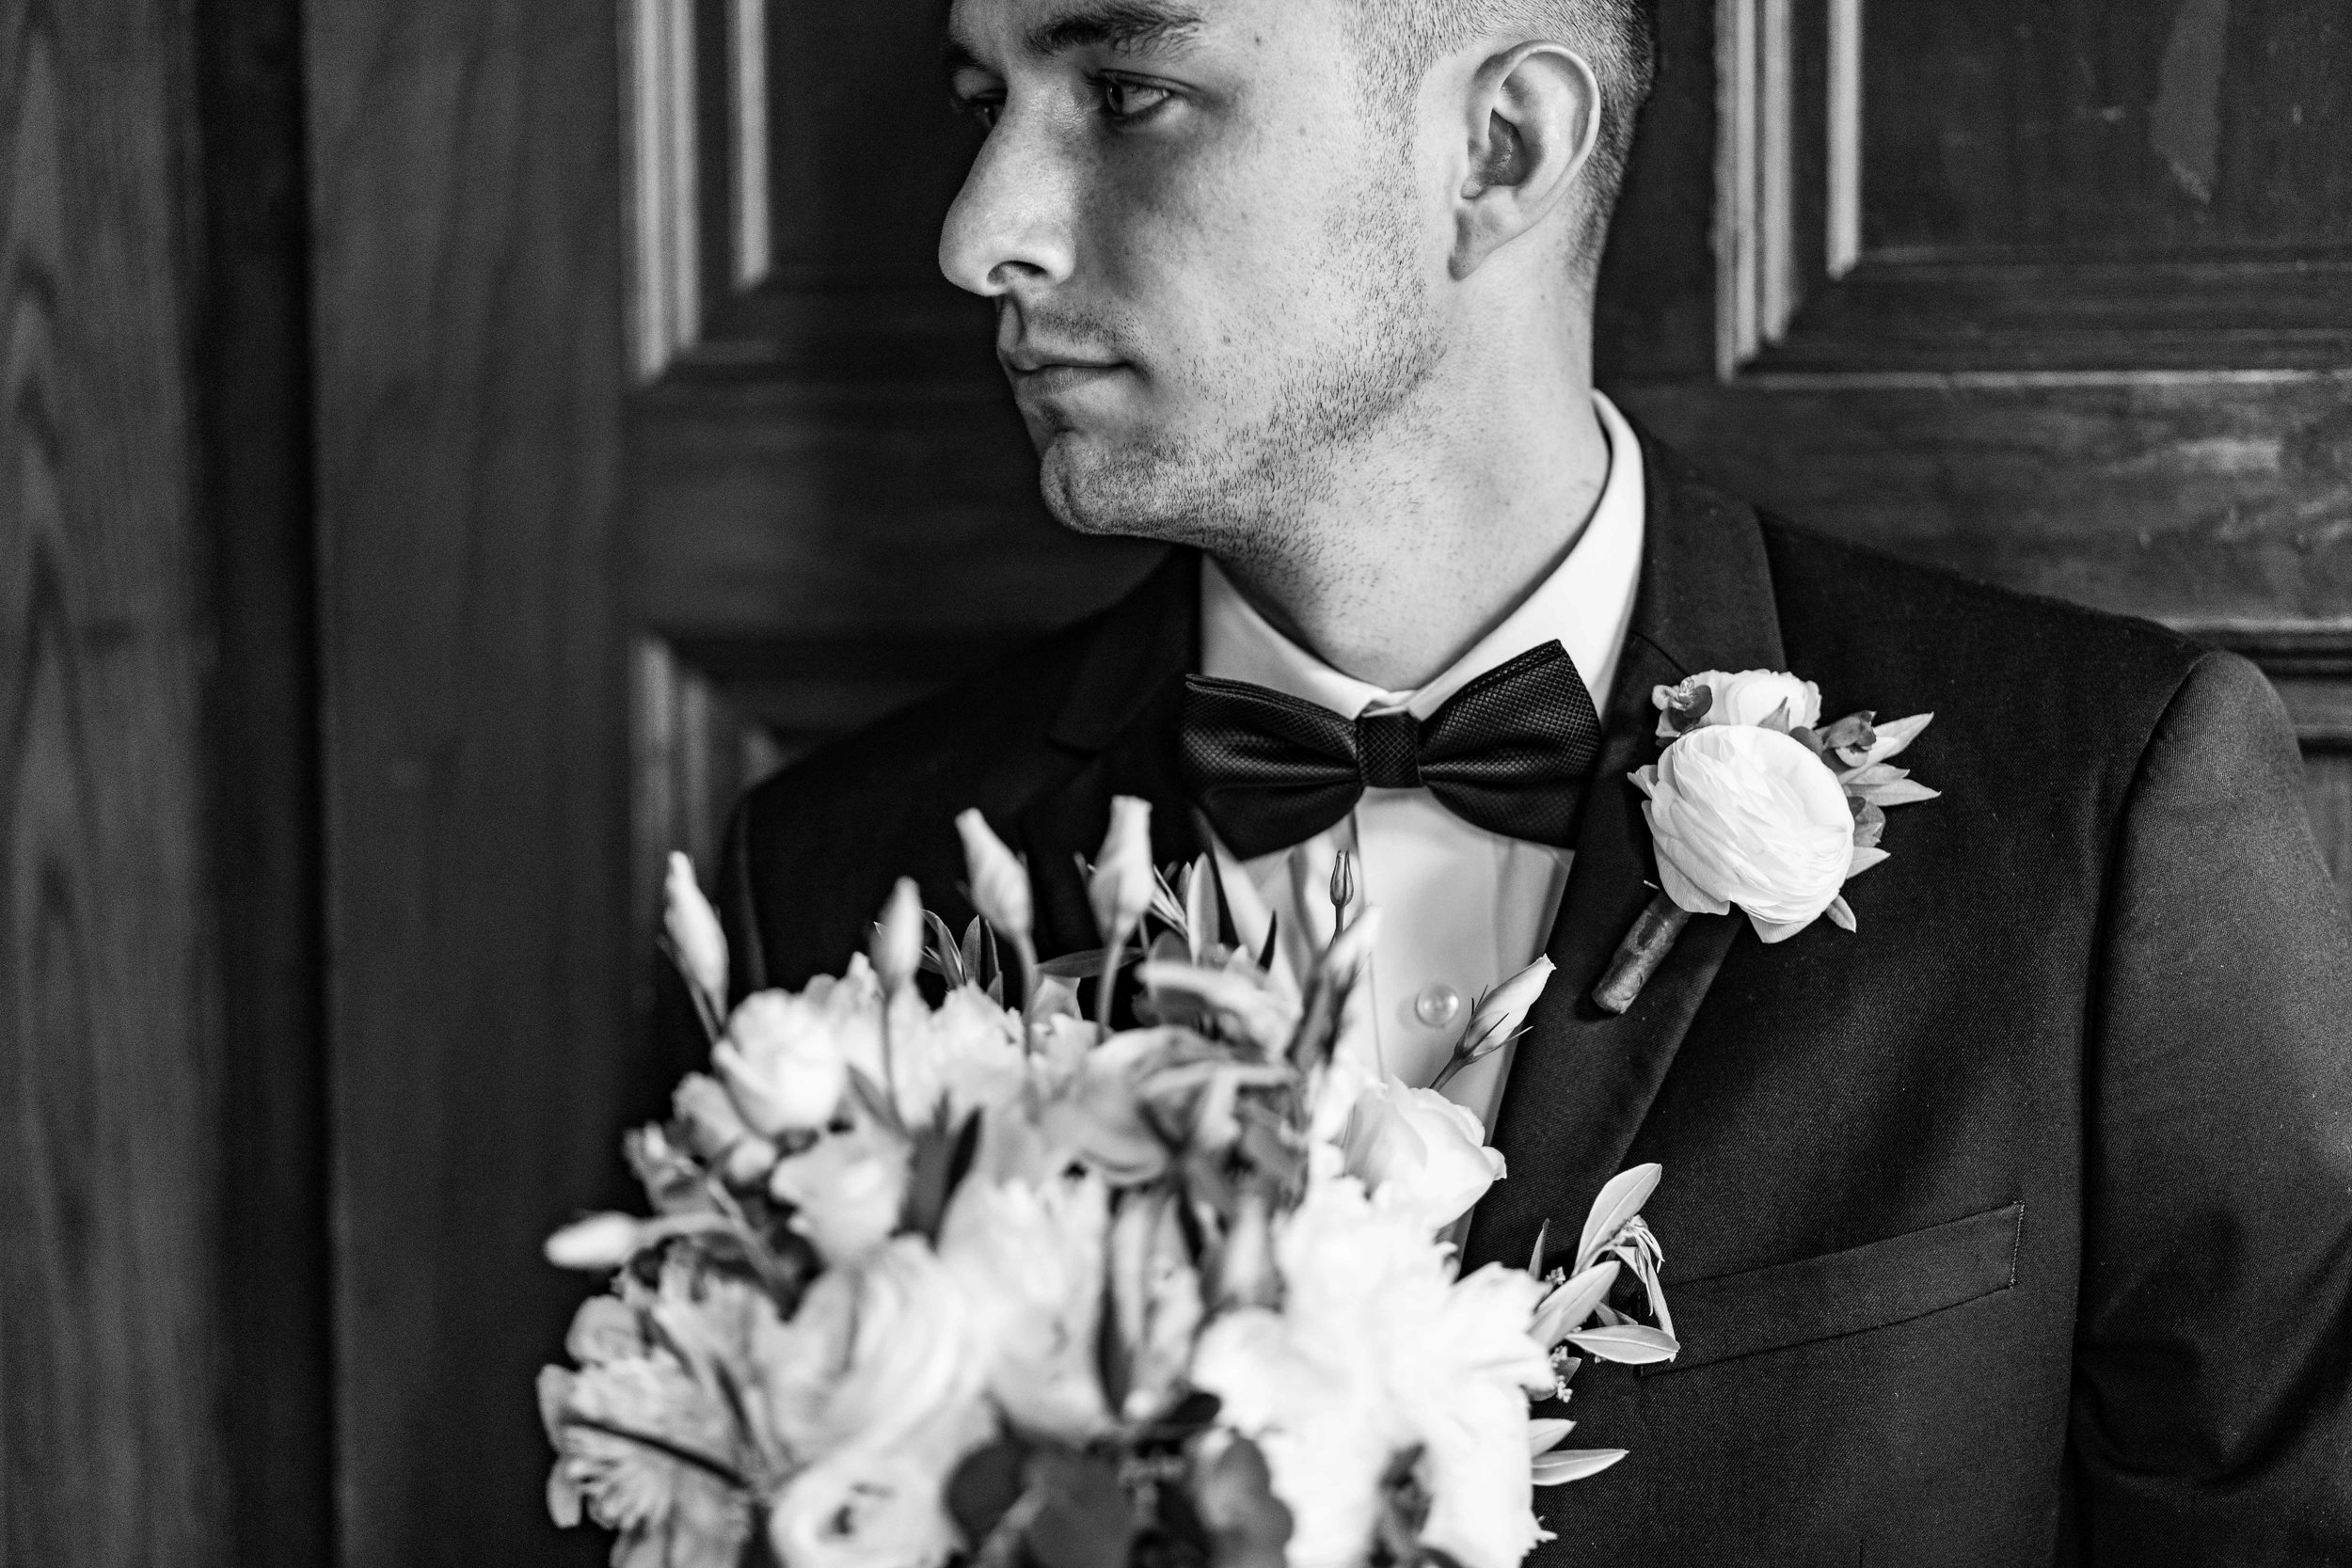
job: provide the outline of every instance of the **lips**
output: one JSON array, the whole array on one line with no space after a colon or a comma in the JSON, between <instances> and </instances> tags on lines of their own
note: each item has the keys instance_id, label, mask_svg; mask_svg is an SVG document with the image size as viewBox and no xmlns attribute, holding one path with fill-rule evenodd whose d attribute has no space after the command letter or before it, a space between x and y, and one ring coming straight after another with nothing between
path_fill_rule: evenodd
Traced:
<instances>
[{"instance_id":1,"label":"lips","mask_svg":"<svg viewBox=\"0 0 2352 1568\"><path fill-rule=\"evenodd\" d=\"M1028 375L1056 371L1098 372L1119 368L1119 360L1029 345L1020 345L1009 350L1000 350L999 358L1008 370L1017 375Z\"/></svg>"}]
</instances>

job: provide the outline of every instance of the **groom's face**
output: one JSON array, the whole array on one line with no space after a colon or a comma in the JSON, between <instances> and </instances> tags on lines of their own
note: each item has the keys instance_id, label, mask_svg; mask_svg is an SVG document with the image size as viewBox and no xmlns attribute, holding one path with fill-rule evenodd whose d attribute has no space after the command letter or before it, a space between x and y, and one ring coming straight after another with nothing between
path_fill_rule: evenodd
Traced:
<instances>
[{"instance_id":1,"label":"groom's face","mask_svg":"<svg viewBox=\"0 0 2352 1568\"><path fill-rule=\"evenodd\" d=\"M1366 0L956 0L946 42L956 95L990 130L941 237L942 267L956 283L998 303L998 349L1041 460L1046 499L1069 526L1247 549L1247 535L1280 524L1287 501L1310 491L1401 416L1441 352L1433 291L1445 267L1444 204L1423 202L1415 173L1410 93L1368 87L1351 13Z\"/></svg>"}]
</instances>

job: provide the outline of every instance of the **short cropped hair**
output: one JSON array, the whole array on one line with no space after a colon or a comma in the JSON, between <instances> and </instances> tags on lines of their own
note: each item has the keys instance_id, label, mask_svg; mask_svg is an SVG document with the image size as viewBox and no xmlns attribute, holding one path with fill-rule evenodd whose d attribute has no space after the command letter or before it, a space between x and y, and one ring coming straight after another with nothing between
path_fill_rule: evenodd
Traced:
<instances>
[{"instance_id":1,"label":"short cropped hair","mask_svg":"<svg viewBox=\"0 0 2352 1568\"><path fill-rule=\"evenodd\" d=\"M1436 60L1472 40L1486 37L1553 40L1576 47L1594 70L1602 98L1600 132L1586 170L1591 198L1588 224L1579 246L1580 263L1596 265L1628 166L1637 119L1657 79L1659 45L1651 0L1355 0L1359 30L1375 88L1411 99Z\"/></svg>"}]
</instances>

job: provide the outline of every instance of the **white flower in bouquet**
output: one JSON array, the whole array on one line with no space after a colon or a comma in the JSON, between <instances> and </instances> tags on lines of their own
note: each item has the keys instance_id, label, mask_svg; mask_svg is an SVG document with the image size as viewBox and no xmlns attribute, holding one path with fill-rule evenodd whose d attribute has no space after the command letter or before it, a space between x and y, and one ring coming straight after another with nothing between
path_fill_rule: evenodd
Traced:
<instances>
[{"instance_id":1,"label":"white flower in bouquet","mask_svg":"<svg viewBox=\"0 0 2352 1568\"><path fill-rule=\"evenodd\" d=\"M812 1284L792 1320L772 1329L759 1352L766 1422L804 1465L773 1504L770 1524L771 1543L789 1568L838 1562L882 1568L930 1568L958 1544L944 1500L946 1482L961 1460L991 1439L996 1428L983 1388L984 1363L963 1288L920 1238L901 1235L854 1267L831 1270Z\"/></svg>"},{"instance_id":2,"label":"white flower in bouquet","mask_svg":"<svg viewBox=\"0 0 2352 1568\"><path fill-rule=\"evenodd\" d=\"M771 1510L768 1534L776 1558L789 1568L940 1568L962 1547L961 1533L939 1500L940 1480L923 1461L887 1446L863 1445L828 1456L802 1471L787 1483Z\"/></svg>"},{"instance_id":3,"label":"white flower in bouquet","mask_svg":"<svg viewBox=\"0 0 2352 1568\"><path fill-rule=\"evenodd\" d=\"M725 1037L714 1047L712 1062L746 1123L768 1139L823 1127L833 1118L848 1088L848 1067L854 1061L880 1060L879 992L864 958L858 958L842 979L819 978L799 994L772 990L747 997L729 1020Z\"/></svg>"},{"instance_id":4,"label":"white flower in bouquet","mask_svg":"<svg viewBox=\"0 0 2352 1568\"><path fill-rule=\"evenodd\" d=\"M1436 1233L1468 1212L1507 1170L1502 1154L1486 1145L1484 1125L1475 1114L1431 1088L1415 1088L1391 1073L1360 1092L1340 1141L1346 1173L1360 1180L1378 1203L1411 1213L1424 1230Z\"/></svg>"},{"instance_id":5,"label":"white flower in bouquet","mask_svg":"<svg viewBox=\"0 0 2352 1568\"><path fill-rule=\"evenodd\" d=\"M897 1229L905 1207L911 1177L908 1145L893 1133L863 1124L848 1132L825 1134L804 1152L777 1163L769 1178L770 1192L778 1200L793 1205L792 1228L808 1239L828 1265L838 1268L859 1262L882 1247Z\"/></svg>"},{"instance_id":6,"label":"white flower in bouquet","mask_svg":"<svg viewBox=\"0 0 2352 1568\"><path fill-rule=\"evenodd\" d=\"M1274 1247L1285 1291L1282 1307L1231 1312L1211 1324L1196 1350L1192 1382L1223 1401L1220 1419L1264 1449L1277 1494L1295 1516L1288 1568L1349 1568L1364 1560L1381 1513L1381 1484L1393 1457L1420 1447L1433 1510L1422 1538L1470 1568L1513 1568L1542 1535L1533 1514L1526 1391L1551 1387L1549 1357L1528 1332L1543 1287L1524 1273L1495 1265L1456 1281L1450 1249L1434 1240L1414 1212L1376 1206L1353 1178L1312 1183L1303 1203L1279 1227Z\"/></svg>"},{"instance_id":7,"label":"white flower in bouquet","mask_svg":"<svg viewBox=\"0 0 2352 1568\"><path fill-rule=\"evenodd\" d=\"M1786 729L1809 729L1819 725L1822 702L1817 684L1780 671L1755 670L1734 673L1708 671L1691 676L1673 689L1659 688L1661 713L1657 738L1669 742L1690 728L1703 726L1764 726L1776 721Z\"/></svg>"},{"instance_id":8,"label":"white flower in bouquet","mask_svg":"<svg viewBox=\"0 0 2352 1568\"><path fill-rule=\"evenodd\" d=\"M893 1004L890 1018L898 1113L911 1124L930 1121L944 1103L951 1117L1009 1101L1019 1093L1027 1067L1019 1015L997 1004L977 987L967 985L949 991L934 1010L910 989ZM879 1084L882 1065L878 1057L870 1066L859 1063Z\"/></svg>"},{"instance_id":9,"label":"white flower in bouquet","mask_svg":"<svg viewBox=\"0 0 2352 1568\"><path fill-rule=\"evenodd\" d=\"M543 1368L538 1386L543 1421L559 1456L547 1486L550 1512L559 1526L574 1526L584 1513L621 1535L615 1561L696 1568L730 1568L752 1535L752 1510L740 1490L722 1479L742 1465L734 1421L723 1396L669 1348L648 1342L638 1310L611 1296L582 1304L566 1343L580 1369Z\"/></svg>"},{"instance_id":10,"label":"white flower in bouquet","mask_svg":"<svg viewBox=\"0 0 2352 1568\"><path fill-rule=\"evenodd\" d=\"M1814 922L1836 901L1854 856L1854 815L1836 773L1802 742L1777 730L1744 726L1706 726L1687 733L1634 780L1648 798L1643 807L1653 835L1663 890L1676 905L1693 912L1724 913L1735 905L1747 912L1759 937L1768 943L1786 940Z\"/></svg>"},{"instance_id":11,"label":"white flower in bouquet","mask_svg":"<svg viewBox=\"0 0 2352 1568\"><path fill-rule=\"evenodd\" d=\"M1109 1191L1099 1176L997 1182L976 1176L964 1181L947 1210L939 1243L940 1259L964 1291L985 1363L988 1390L1011 1422L1024 1432L1077 1445L1105 1430L1111 1419L1097 1369L1109 1218Z\"/></svg>"}]
</instances>

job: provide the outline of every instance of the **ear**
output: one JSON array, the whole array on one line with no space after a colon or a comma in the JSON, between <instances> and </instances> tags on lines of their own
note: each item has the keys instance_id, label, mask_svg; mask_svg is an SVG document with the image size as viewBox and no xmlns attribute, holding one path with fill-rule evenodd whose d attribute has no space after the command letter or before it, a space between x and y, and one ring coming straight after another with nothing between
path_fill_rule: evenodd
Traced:
<instances>
[{"instance_id":1,"label":"ear","mask_svg":"<svg viewBox=\"0 0 2352 1568\"><path fill-rule=\"evenodd\" d=\"M1565 204L1598 140L1601 103L1599 86L1588 62L1573 50L1556 43L1533 41L1486 60L1473 76L1467 104L1468 169L1455 202L1455 239L1450 268L1456 280L1470 277L1496 251L1541 224Z\"/></svg>"}]
</instances>

